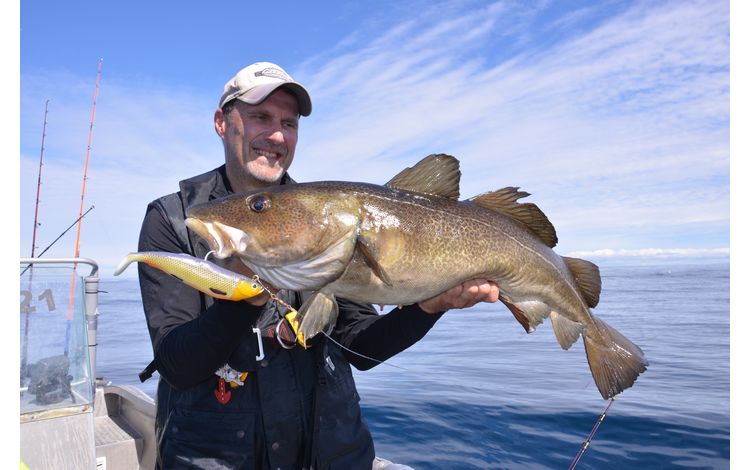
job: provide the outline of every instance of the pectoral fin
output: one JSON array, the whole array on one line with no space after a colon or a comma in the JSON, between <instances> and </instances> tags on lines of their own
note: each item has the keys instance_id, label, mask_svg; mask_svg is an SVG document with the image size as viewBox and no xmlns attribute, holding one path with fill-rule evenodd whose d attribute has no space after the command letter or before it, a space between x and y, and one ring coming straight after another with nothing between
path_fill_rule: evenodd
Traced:
<instances>
[{"instance_id":1,"label":"pectoral fin","mask_svg":"<svg viewBox=\"0 0 750 470\"><path fill-rule=\"evenodd\" d=\"M299 311L300 316L302 316L298 331L298 336L304 344L310 339L322 331L328 334L336 322L338 314L338 306L333 295L320 292L316 292L303 304Z\"/></svg>"},{"instance_id":2,"label":"pectoral fin","mask_svg":"<svg viewBox=\"0 0 750 470\"><path fill-rule=\"evenodd\" d=\"M357 239L357 248L362 254L368 267L372 270L375 275L383 281L383 283L390 287L393 287L391 280L378 261L377 255L378 257L377 248L370 241L368 238L360 235Z\"/></svg>"}]
</instances>

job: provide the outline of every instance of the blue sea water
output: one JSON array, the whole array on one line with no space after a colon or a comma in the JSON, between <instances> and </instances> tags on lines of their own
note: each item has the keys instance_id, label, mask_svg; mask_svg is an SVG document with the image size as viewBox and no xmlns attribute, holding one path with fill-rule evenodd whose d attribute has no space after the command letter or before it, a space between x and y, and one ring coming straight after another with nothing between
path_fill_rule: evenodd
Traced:
<instances>
[{"instance_id":1,"label":"blue sea water","mask_svg":"<svg viewBox=\"0 0 750 470\"><path fill-rule=\"evenodd\" d=\"M420 343L367 373L355 371L363 412L374 436L377 455L420 469L567 469L606 405L592 381L581 341L565 352L558 346L548 321L528 336L503 305L498 304L447 313ZM729 264L697 265L602 267L603 289L596 314L642 347L651 364L634 386L617 396L577 469L729 469ZM116 383L136 385L153 397L156 389L156 377L141 385L136 374L151 360L151 349L136 279L103 278L101 285L99 329L98 375Z\"/></svg>"}]
</instances>

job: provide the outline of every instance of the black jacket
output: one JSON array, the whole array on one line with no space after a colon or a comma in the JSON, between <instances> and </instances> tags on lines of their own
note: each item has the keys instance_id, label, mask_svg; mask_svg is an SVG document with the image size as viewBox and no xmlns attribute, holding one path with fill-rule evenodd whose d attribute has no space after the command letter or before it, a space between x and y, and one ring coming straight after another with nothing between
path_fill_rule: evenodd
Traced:
<instances>
[{"instance_id":1,"label":"black jacket","mask_svg":"<svg viewBox=\"0 0 750 470\"><path fill-rule=\"evenodd\" d=\"M362 371L379 363L351 353L326 339L307 350L297 347L289 350L281 348L273 338L263 339L263 360L256 360L260 355L257 336L251 329L267 330L278 322L285 310L271 301L263 307L254 307L247 303L216 300L206 296L164 273L140 263L139 274L144 308L154 350L155 363L161 377L158 388L156 430L158 441L157 468L187 468L298 469L313 462L315 468L370 469L375 455L372 438L359 409L359 397L351 374L350 363ZM415 305L395 310L386 315L378 315L372 306L338 299L340 313L332 337L349 349L380 361L388 359L421 339L441 315L427 315ZM231 188L223 166L180 183L180 191L163 197L148 205L140 235L138 251L161 251L191 254L202 258L209 250L207 244L185 228L184 221L186 207L231 194ZM213 373L225 364L248 374L243 386L228 389L232 396L226 404L221 404L215 394L220 379ZM282 290L278 295L296 308L300 307L303 293ZM281 184L294 183L286 174Z\"/></svg>"}]
</instances>

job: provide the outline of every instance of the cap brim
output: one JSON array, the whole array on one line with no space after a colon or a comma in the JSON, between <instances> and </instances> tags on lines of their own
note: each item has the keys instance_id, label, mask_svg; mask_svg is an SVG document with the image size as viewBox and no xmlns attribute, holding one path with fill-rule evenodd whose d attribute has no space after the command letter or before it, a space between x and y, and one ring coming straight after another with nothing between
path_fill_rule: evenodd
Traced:
<instances>
[{"instance_id":1,"label":"cap brim","mask_svg":"<svg viewBox=\"0 0 750 470\"><path fill-rule=\"evenodd\" d=\"M306 89L301 85L295 82L284 82L282 83L273 83L256 86L247 92L234 98L252 105L256 105L262 102L274 91L279 88L285 88L292 92L297 98L299 109L299 114L303 116L308 116L311 114L312 106L310 97Z\"/></svg>"}]
</instances>

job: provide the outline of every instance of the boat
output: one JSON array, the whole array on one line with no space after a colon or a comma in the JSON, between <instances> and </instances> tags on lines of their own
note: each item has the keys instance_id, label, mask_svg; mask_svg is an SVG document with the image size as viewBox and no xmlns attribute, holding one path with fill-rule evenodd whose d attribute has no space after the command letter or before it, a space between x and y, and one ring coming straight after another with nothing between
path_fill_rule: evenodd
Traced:
<instances>
[{"instance_id":1,"label":"boat","mask_svg":"<svg viewBox=\"0 0 750 470\"><path fill-rule=\"evenodd\" d=\"M86 469L113 470L154 469L156 460L155 416L157 411L154 400L138 388L128 385L117 385L96 376L96 359L98 314L99 270L97 262L88 258L22 258L20 282L21 347L20 372L20 426L21 468L35 469L76 470ZM413 470L406 466L376 456L372 470ZM83 266L88 267L88 275L78 275Z\"/></svg>"},{"instance_id":2,"label":"boat","mask_svg":"<svg viewBox=\"0 0 750 470\"><path fill-rule=\"evenodd\" d=\"M20 446L21 468L38 469L83 469L112 470L154 469L156 457L156 441L154 431L156 409L154 400L141 390L129 385L117 385L96 377L96 361L99 279L97 262L86 258L26 258L20 260L22 271L20 279L21 351L20 378ZM88 275L78 275L80 270L88 270Z\"/></svg>"}]
</instances>

